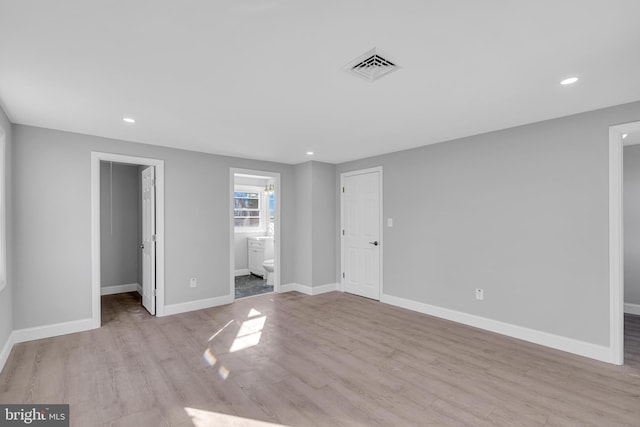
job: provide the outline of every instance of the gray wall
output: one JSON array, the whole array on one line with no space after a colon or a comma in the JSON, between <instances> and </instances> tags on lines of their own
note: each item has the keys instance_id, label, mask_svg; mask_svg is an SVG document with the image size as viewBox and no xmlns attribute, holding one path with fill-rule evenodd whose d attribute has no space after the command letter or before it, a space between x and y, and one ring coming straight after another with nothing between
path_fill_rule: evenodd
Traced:
<instances>
[{"instance_id":1,"label":"gray wall","mask_svg":"<svg viewBox=\"0 0 640 427\"><path fill-rule=\"evenodd\" d=\"M312 162L312 216L313 220L312 227L312 279L313 286L317 286L339 282L336 276L335 252L336 244L336 232L337 226L335 214L336 208L335 195L338 190L336 179L336 165L318 162Z\"/></svg>"},{"instance_id":2,"label":"gray wall","mask_svg":"<svg viewBox=\"0 0 640 427\"><path fill-rule=\"evenodd\" d=\"M624 298L625 303L640 304L640 145L624 146L624 149L624 251L624 287L625 291Z\"/></svg>"},{"instance_id":3,"label":"gray wall","mask_svg":"<svg viewBox=\"0 0 640 427\"><path fill-rule=\"evenodd\" d=\"M229 168L233 167L277 172L281 174L282 198L282 279L284 284L293 282L294 230L290 225L295 209L293 198L293 166L206 154L19 125L14 125L14 142L15 210L21 214L14 221L15 244L14 283L14 329L26 328L88 318L91 314L90 152L98 151L161 159L165 161L165 200L166 304L173 304L228 295L230 278L229 259ZM198 288L189 288L189 277L198 277ZM39 268L33 268L34 259L38 262Z\"/></svg>"},{"instance_id":4,"label":"gray wall","mask_svg":"<svg viewBox=\"0 0 640 427\"><path fill-rule=\"evenodd\" d=\"M605 346L609 345L608 174L608 129L610 125L640 120L640 102L605 109L342 164L337 167L337 173L383 165L384 186L383 216L394 219L394 228L384 228L383 238L384 264L383 290L385 294L459 311ZM475 301L474 288L484 288L485 301Z\"/></svg>"},{"instance_id":5,"label":"gray wall","mask_svg":"<svg viewBox=\"0 0 640 427\"><path fill-rule=\"evenodd\" d=\"M295 186L294 195L296 207L295 216L295 257L294 282L300 284L307 286L312 286L312 203L311 199L312 183L312 169L311 162L308 162L294 166L295 178Z\"/></svg>"},{"instance_id":6,"label":"gray wall","mask_svg":"<svg viewBox=\"0 0 640 427\"><path fill-rule=\"evenodd\" d=\"M13 171L12 152L13 148L12 127L4 111L0 107L0 125L6 134L5 159L5 191L6 213L6 225L7 239L6 243L7 261L7 284L3 291L0 292L0 351L3 349L13 329L13 306L12 302L13 286L13 271L12 267L14 258L13 253L13 213L14 209L13 204L12 179Z\"/></svg>"},{"instance_id":7,"label":"gray wall","mask_svg":"<svg viewBox=\"0 0 640 427\"><path fill-rule=\"evenodd\" d=\"M139 257L139 246L141 242L139 239L140 203L138 187L138 166L106 162L101 162L101 201L100 205L101 215L101 287L138 283Z\"/></svg>"},{"instance_id":8,"label":"gray wall","mask_svg":"<svg viewBox=\"0 0 640 427\"><path fill-rule=\"evenodd\" d=\"M307 162L295 166L296 183L295 187L296 213L296 237L295 282L308 286L320 286L325 284L336 283L336 271L335 260L336 224L335 220L336 200L335 195L337 191L335 165L318 162Z\"/></svg>"}]
</instances>

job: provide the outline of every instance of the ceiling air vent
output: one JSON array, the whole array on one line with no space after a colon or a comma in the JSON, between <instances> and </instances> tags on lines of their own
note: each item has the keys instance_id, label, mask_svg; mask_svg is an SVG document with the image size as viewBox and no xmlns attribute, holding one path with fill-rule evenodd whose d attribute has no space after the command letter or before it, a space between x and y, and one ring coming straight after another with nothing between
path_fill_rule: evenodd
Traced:
<instances>
[{"instance_id":1,"label":"ceiling air vent","mask_svg":"<svg viewBox=\"0 0 640 427\"><path fill-rule=\"evenodd\" d=\"M385 58L378 52L376 48L373 49L360 56L352 61L344 67L344 70L368 81L372 82L400 68L393 62Z\"/></svg>"}]
</instances>

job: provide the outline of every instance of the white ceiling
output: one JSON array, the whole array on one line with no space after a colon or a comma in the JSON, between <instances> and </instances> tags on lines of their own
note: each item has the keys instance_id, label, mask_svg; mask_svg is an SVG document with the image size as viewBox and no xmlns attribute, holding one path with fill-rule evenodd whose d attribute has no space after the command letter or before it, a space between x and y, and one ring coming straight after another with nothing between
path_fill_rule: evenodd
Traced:
<instances>
[{"instance_id":1,"label":"white ceiling","mask_svg":"<svg viewBox=\"0 0 640 427\"><path fill-rule=\"evenodd\" d=\"M192 0L188 1L78 0L0 0L0 101L12 122L166 146L296 164L310 159L304 152L314 150L314 160L336 163L609 106L640 100L640 0L546 0L540 1L478 0L365 0ZM346 63L374 47L403 68L371 84L341 70ZM574 75L581 78L574 86L559 86L560 79ZM136 118L135 126L121 122L124 115Z\"/></svg>"},{"instance_id":2,"label":"white ceiling","mask_svg":"<svg viewBox=\"0 0 640 427\"><path fill-rule=\"evenodd\" d=\"M640 144L640 131L635 131L637 132L629 132L625 138L623 138L623 144L626 145L635 145Z\"/></svg>"}]
</instances>

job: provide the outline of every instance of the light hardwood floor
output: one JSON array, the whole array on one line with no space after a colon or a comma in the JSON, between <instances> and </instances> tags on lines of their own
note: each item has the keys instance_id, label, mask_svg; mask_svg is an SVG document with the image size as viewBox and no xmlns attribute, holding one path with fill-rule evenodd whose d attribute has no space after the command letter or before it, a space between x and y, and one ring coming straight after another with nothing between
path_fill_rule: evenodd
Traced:
<instances>
[{"instance_id":1,"label":"light hardwood floor","mask_svg":"<svg viewBox=\"0 0 640 427\"><path fill-rule=\"evenodd\" d=\"M231 305L161 318L150 317L141 307L136 293L103 296L103 327L97 330L15 345L0 378L0 403L71 403L71 426L257 426L269 423L297 426L399 426L406 425L425 426L640 426L640 316L626 316L627 364L621 368L338 292L310 297L294 292L259 296L238 301Z\"/></svg>"}]
</instances>

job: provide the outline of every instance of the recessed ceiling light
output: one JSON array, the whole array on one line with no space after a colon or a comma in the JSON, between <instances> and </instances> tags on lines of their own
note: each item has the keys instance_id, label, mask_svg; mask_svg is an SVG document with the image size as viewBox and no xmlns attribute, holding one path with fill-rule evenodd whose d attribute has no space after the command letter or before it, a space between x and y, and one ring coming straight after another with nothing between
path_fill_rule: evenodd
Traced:
<instances>
[{"instance_id":1,"label":"recessed ceiling light","mask_svg":"<svg viewBox=\"0 0 640 427\"><path fill-rule=\"evenodd\" d=\"M571 77L565 79L560 82L561 85L569 85L574 83L578 81L578 77Z\"/></svg>"},{"instance_id":2,"label":"recessed ceiling light","mask_svg":"<svg viewBox=\"0 0 640 427\"><path fill-rule=\"evenodd\" d=\"M123 120L124 122L132 124L136 122L135 119L127 117L124 117Z\"/></svg>"},{"instance_id":3,"label":"recessed ceiling light","mask_svg":"<svg viewBox=\"0 0 640 427\"><path fill-rule=\"evenodd\" d=\"M628 134L627 133L623 133L625 134L622 134L622 138L624 139L627 138Z\"/></svg>"},{"instance_id":4,"label":"recessed ceiling light","mask_svg":"<svg viewBox=\"0 0 640 427\"><path fill-rule=\"evenodd\" d=\"M308 151L307 150L306 155L310 156L314 155L314 152L312 151Z\"/></svg>"}]
</instances>

